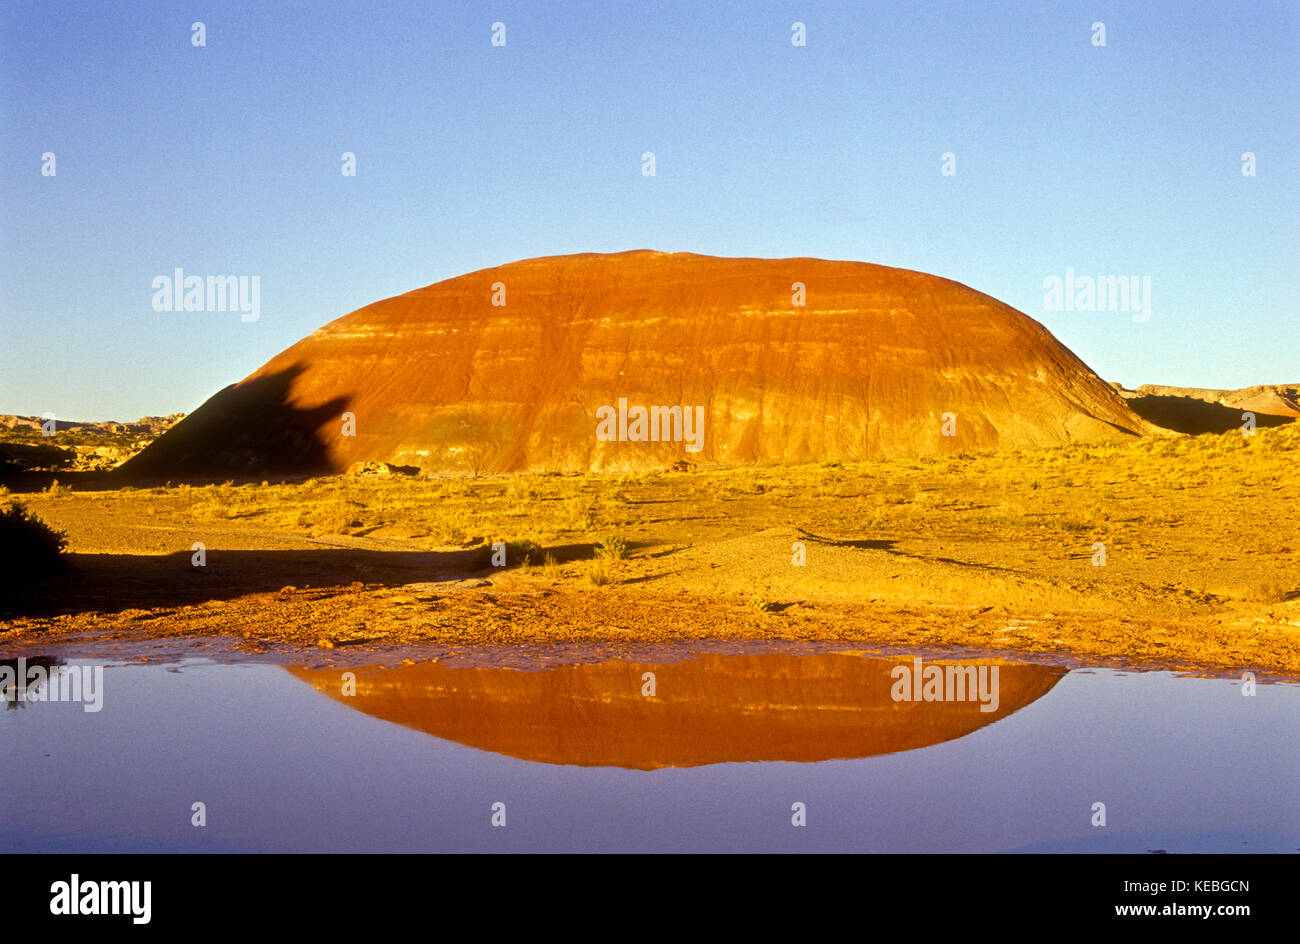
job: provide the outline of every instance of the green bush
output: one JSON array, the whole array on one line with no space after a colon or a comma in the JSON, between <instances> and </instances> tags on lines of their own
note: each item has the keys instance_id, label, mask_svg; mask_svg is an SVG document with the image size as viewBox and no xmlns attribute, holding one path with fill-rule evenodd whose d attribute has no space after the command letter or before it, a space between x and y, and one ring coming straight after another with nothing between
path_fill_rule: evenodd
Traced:
<instances>
[{"instance_id":1,"label":"green bush","mask_svg":"<svg viewBox=\"0 0 1300 944\"><path fill-rule=\"evenodd\" d=\"M66 537L32 514L19 502L13 502L0 509L0 565L6 577L38 577L57 572L65 566Z\"/></svg>"}]
</instances>

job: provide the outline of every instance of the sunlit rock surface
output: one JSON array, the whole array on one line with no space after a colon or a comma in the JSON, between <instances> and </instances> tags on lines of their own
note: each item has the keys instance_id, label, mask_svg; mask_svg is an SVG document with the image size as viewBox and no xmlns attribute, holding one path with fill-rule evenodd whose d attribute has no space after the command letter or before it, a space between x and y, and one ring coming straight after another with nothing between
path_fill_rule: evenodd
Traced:
<instances>
[{"instance_id":1,"label":"sunlit rock surface","mask_svg":"<svg viewBox=\"0 0 1300 944\"><path fill-rule=\"evenodd\" d=\"M1121 396L1032 318L961 284L926 274L864 263L802 259L767 260L639 251L532 259L474 272L366 306L326 325L280 354L244 381L223 390L124 467L130 472L178 476L280 472L337 472L360 460L417 466L424 471L584 470L663 468L678 460L707 464L786 463L942 454L985 448L1013 448L1118 438L1150 431ZM631 407L701 407L705 424L696 450L678 429L660 429L659 441L604 441L596 435L599 408L618 408L621 398Z\"/></svg>"}]
</instances>

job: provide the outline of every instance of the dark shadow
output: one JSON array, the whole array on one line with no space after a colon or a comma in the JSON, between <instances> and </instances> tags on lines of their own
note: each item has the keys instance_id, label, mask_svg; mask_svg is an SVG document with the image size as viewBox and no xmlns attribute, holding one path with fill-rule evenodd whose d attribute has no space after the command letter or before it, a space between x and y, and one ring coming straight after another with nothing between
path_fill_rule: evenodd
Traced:
<instances>
[{"instance_id":1,"label":"dark shadow","mask_svg":"<svg viewBox=\"0 0 1300 944\"><path fill-rule=\"evenodd\" d=\"M194 567L192 550L165 555L69 554L67 572L37 580L7 583L0 591L0 617L47 616L88 612L111 613L129 609L170 608L236 598L254 593L278 591L286 587L317 590L348 589L354 582L385 587L463 579L475 569L478 549L451 551L379 551L341 548L333 549L253 551L208 549L205 567Z\"/></svg>"},{"instance_id":2,"label":"dark shadow","mask_svg":"<svg viewBox=\"0 0 1300 944\"><path fill-rule=\"evenodd\" d=\"M798 527L799 534L809 540L828 546L870 550L880 550L895 556L934 563L940 563L978 570L997 571L1009 573L1023 573L1018 569L964 561L948 557L936 557L909 553L895 548L897 541L892 539L837 540L818 536Z\"/></svg>"},{"instance_id":3,"label":"dark shadow","mask_svg":"<svg viewBox=\"0 0 1300 944\"><path fill-rule=\"evenodd\" d=\"M593 543L579 543L573 544L543 547L542 554L551 553L556 562L561 564L579 560L588 560L594 557L597 545ZM531 562L540 565L541 560Z\"/></svg>"},{"instance_id":4,"label":"dark shadow","mask_svg":"<svg viewBox=\"0 0 1300 944\"><path fill-rule=\"evenodd\" d=\"M883 550L902 554L892 550L897 540L889 539L839 540L819 536L800 528L798 530L801 536L820 544L837 547L846 547L858 549Z\"/></svg>"},{"instance_id":5,"label":"dark shadow","mask_svg":"<svg viewBox=\"0 0 1300 944\"><path fill-rule=\"evenodd\" d=\"M675 571L645 575L623 579L615 580L611 582L620 585L630 585L651 582L673 576L676 576L688 572L684 569Z\"/></svg>"},{"instance_id":6,"label":"dark shadow","mask_svg":"<svg viewBox=\"0 0 1300 944\"><path fill-rule=\"evenodd\" d=\"M687 549L688 545L673 546L656 552L641 555L646 559L657 559L675 554Z\"/></svg>"},{"instance_id":7,"label":"dark shadow","mask_svg":"<svg viewBox=\"0 0 1300 944\"><path fill-rule=\"evenodd\" d=\"M115 479L110 470L89 470L85 471L67 470L25 470L21 471L0 472L0 485L15 493L29 494L46 490L56 481L62 485L66 485L77 491L88 491L111 490L121 488L124 483L119 479Z\"/></svg>"},{"instance_id":8,"label":"dark shadow","mask_svg":"<svg viewBox=\"0 0 1300 944\"><path fill-rule=\"evenodd\" d=\"M1165 428L1181 433L1196 435L1211 433L1218 434L1241 428L1243 423L1242 414L1247 411L1187 397L1153 395L1127 399L1128 406L1143 419ZM1256 412L1256 426L1260 428L1275 427L1294 422L1295 417L1279 416Z\"/></svg>"},{"instance_id":9,"label":"dark shadow","mask_svg":"<svg viewBox=\"0 0 1300 944\"><path fill-rule=\"evenodd\" d=\"M75 450L59 445L14 441L0 443L0 475L18 474L36 470L62 470L72 463L76 456Z\"/></svg>"},{"instance_id":10,"label":"dark shadow","mask_svg":"<svg viewBox=\"0 0 1300 944\"><path fill-rule=\"evenodd\" d=\"M293 382L306 368L299 363L276 373L258 377L224 388L139 453L109 473L121 485L129 482L179 480L196 483L215 482L247 477L257 480L273 477L329 474L334 471L319 431L327 423L339 420L351 398L337 397L320 406L307 410L291 405L289 395Z\"/></svg>"}]
</instances>

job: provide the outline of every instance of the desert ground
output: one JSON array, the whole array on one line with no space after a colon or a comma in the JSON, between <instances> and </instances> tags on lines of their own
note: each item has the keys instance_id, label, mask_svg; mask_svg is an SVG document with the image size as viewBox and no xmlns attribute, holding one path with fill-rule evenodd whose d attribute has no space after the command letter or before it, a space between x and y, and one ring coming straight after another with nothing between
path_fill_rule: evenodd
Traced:
<instances>
[{"instance_id":1,"label":"desert ground","mask_svg":"<svg viewBox=\"0 0 1300 944\"><path fill-rule=\"evenodd\" d=\"M130 486L94 472L73 484L12 485L0 501L16 499L68 538L69 566L61 575L7 586L0 602L0 642L9 646L58 641L98 642L220 636L247 650L356 647L376 650L417 643L443 653L481 643L608 643L706 639L832 641L864 646L965 647L993 652L1049 654L1069 662L1300 677L1300 504L1296 500L1300 423L1241 431L940 458L609 474L341 475L286 482ZM505 542L505 566L493 566L491 543Z\"/></svg>"}]
</instances>

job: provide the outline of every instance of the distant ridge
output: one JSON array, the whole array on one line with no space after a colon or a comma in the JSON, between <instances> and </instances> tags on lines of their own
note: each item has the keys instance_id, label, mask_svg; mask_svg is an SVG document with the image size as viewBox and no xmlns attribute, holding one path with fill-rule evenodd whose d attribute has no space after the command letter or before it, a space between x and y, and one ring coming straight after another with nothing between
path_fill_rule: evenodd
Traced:
<instances>
[{"instance_id":1,"label":"distant ridge","mask_svg":"<svg viewBox=\"0 0 1300 944\"><path fill-rule=\"evenodd\" d=\"M1114 383L1116 389L1138 415L1161 427L1188 434L1222 433L1242 426L1248 413L1253 415L1256 426L1276 426L1291 422L1300 416L1300 384L1265 384L1236 389L1187 388L1156 385L1142 385L1133 391Z\"/></svg>"}]
</instances>

